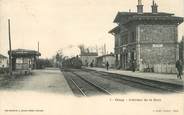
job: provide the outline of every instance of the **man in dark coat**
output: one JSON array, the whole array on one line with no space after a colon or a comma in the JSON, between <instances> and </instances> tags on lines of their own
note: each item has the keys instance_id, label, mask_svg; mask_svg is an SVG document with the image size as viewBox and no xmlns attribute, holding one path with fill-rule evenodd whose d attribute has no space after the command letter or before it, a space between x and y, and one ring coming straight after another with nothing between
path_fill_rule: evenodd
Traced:
<instances>
[{"instance_id":1,"label":"man in dark coat","mask_svg":"<svg viewBox=\"0 0 184 115\"><path fill-rule=\"evenodd\" d=\"M183 79L181 77L183 73L183 66L181 60L177 60L176 63L177 74L177 78Z\"/></svg>"},{"instance_id":2,"label":"man in dark coat","mask_svg":"<svg viewBox=\"0 0 184 115\"><path fill-rule=\"evenodd\" d=\"M108 71L109 67L109 64L107 60L106 64L106 68Z\"/></svg>"},{"instance_id":3,"label":"man in dark coat","mask_svg":"<svg viewBox=\"0 0 184 115\"><path fill-rule=\"evenodd\" d=\"M135 72L136 66L136 61L134 60L132 60L132 71Z\"/></svg>"}]
</instances>

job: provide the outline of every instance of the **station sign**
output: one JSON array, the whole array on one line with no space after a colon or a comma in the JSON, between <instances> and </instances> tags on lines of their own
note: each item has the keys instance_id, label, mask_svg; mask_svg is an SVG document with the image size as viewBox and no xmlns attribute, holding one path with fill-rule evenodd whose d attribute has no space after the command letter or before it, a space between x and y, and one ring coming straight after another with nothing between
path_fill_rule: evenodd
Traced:
<instances>
[{"instance_id":1,"label":"station sign","mask_svg":"<svg viewBox=\"0 0 184 115\"><path fill-rule=\"evenodd\" d=\"M153 44L152 47L156 48L160 48L163 47L163 44Z\"/></svg>"}]
</instances>

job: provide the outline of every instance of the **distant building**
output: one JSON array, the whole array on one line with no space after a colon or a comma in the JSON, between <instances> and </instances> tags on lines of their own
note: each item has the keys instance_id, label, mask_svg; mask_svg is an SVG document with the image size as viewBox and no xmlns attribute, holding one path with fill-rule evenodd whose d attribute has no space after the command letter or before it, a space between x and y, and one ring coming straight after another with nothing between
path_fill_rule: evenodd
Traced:
<instances>
[{"instance_id":1,"label":"distant building","mask_svg":"<svg viewBox=\"0 0 184 115\"><path fill-rule=\"evenodd\" d=\"M8 58L5 56L1 54L0 55L0 68L4 68L8 67Z\"/></svg>"},{"instance_id":2,"label":"distant building","mask_svg":"<svg viewBox=\"0 0 184 115\"><path fill-rule=\"evenodd\" d=\"M105 67L107 62L109 63L109 67L112 68L116 67L115 66L115 58L114 54L106 54L108 55L103 55L96 58L96 66L101 67Z\"/></svg>"},{"instance_id":3,"label":"distant building","mask_svg":"<svg viewBox=\"0 0 184 115\"><path fill-rule=\"evenodd\" d=\"M113 22L118 24L118 26L108 32L113 34L115 38L115 49L116 63L116 67L124 69L131 69L132 61L135 60L136 62L136 70L143 71L147 71L162 72L171 73L175 72L175 62L179 57L177 39L178 41L178 25L183 22L183 17L177 17L170 13L158 12L158 5L153 1L152 7L152 12L143 12L143 6L141 0L138 0L137 12L118 12Z\"/></svg>"},{"instance_id":4,"label":"distant building","mask_svg":"<svg viewBox=\"0 0 184 115\"><path fill-rule=\"evenodd\" d=\"M90 66L91 63L93 63L93 67L94 66L96 62L96 58L98 55L98 53L94 52L83 52L80 54L81 62L82 60L82 65L89 66Z\"/></svg>"}]
</instances>

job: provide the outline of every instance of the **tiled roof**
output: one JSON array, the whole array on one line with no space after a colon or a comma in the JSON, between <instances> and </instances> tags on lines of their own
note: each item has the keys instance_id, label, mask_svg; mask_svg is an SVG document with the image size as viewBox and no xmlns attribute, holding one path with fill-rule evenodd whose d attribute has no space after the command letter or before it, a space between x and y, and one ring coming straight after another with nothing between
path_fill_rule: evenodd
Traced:
<instances>
[{"instance_id":1,"label":"tiled roof","mask_svg":"<svg viewBox=\"0 0 184 115\"><path fill-rule=\"evenodd\" d=\"M140 14L136 12L118 12L114 20L115 23L119 23L121 22L121 24L127 24L133 21L159 21L159 23L166 22L168 21L168 23L173 22L171 23L177 24L181 24L184 20L184 18L182 17L178 17L173 15L175 14L162 12L155 13L149 12L145 12L141 14ZM117 25L119 26L117 26L108 32L111 33L118 33L120 30L119 24Z\"/></svg>"},{"instance_id":2,"label":"tiled roof","mask_svg":"<svg viewBox=\"0 0 184 115\"><path fill-rule=\"evenodd\" d=\"M116 27L109 31L108 33L111 33L116 32L114 33L118 32L117 33L120 31L120 27L118 26L117 26Z\"/></svg>"},{"instance_id":3,"label":"tiled roof","mask_svg":"<svg viewBox=\"0 0 184 115\"><path fill-rule=\"evenodd\" d=\"M128 20L128 18L139 17L151 17L149 18L156 17L174 17L173 15L175 14L162 12L155 13L147 12L140 14L136 12L118 12L114 20L114 22L118 22L123 18L121 17L126 17ZM177 18L178 18L180 17L175 17Z\"/></svg>"}]
</instances>

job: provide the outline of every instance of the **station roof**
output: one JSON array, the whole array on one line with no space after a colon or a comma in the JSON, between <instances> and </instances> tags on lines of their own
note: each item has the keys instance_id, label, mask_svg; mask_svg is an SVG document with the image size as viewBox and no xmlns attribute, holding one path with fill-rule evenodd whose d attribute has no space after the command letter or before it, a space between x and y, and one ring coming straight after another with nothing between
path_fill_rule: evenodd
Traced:
<instances>
[{"instance_id":1,"label":"station roof","mask_svg":"<svg viewBox=\"0 0 184 115\"><path fill-rule=\"evenodd\" d=\"M12 50L12 56L15 57L28 57L41 56L41 53L37 51L33 50L25 49L14 49L16 50ZM8 55L10 53L8 50Z\"/></svg>"},{"instance_id":2,"label":"station roof","mask_svg":"<svg viewBox=\"0 0 184 115\"><path fill-rule=\"evenodd\" d=\"M7 58L7 57L1 54L0 53L0 58Z\"/></svg>"}]
</instances>

